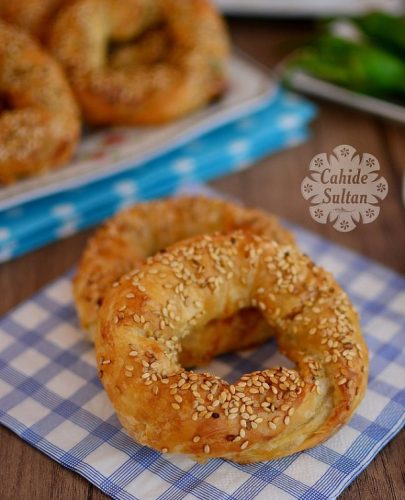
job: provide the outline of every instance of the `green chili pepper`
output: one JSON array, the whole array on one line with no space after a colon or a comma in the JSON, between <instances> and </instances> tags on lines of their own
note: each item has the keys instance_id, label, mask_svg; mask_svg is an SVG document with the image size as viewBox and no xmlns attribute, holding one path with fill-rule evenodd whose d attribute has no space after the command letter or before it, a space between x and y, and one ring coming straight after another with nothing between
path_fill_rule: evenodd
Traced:
<instances>
[{"instance_id":1,"label":"green chili pepper","mask_svg":"<svg viewBox=\"0 0 405 500\"><path fill-rule=\"evenodd\" d=\"M363 43L358 43L331 35L323 35L317 41L301 51L290 63L290 67L302 69L317 77L359 92L380 97L390 97L396 99L405 99L405 61L377 47Z\"/></svg>"},{"instance_id":2,"label":"green chili pepper","mask_svg":"<svg viewBox=\"0 0 405 500\"><path fill-rule=\"evenodd\" d=\"M372 42L401 57L405 58L405 17L391 15L391 14L379 12L374 12L358 18L353 19L360 29L365 34L370 38Z\"/></svg>"}]
</instances>

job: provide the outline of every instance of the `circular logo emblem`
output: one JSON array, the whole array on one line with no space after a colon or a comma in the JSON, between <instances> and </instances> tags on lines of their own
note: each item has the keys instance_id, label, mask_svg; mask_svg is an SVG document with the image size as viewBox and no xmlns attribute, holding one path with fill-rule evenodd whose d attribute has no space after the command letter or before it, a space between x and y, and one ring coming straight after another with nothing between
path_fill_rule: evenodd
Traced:
<instances>
[{"instance_id":1,"label":"circular logo emblem","mask_svg":"<svg viewBox=\"0 0 405 500\"><path fill-rule=\"evenodd\" d=\"M343 232L348 232L352 230L360 223L369 223L375 220L380 212L379 204L388 194L388 185L386 179L379 174L380 166L376 157L367 153L359 154L351 145L341 145L333 149L332 154L323 153L316 155L311 161L309 167L310 175L305 178L301 185L301 191L304 198L310 202L309 212L312 218L317 222L324 224L331 223L336 230Z\"/></svg>"}]
</instances>

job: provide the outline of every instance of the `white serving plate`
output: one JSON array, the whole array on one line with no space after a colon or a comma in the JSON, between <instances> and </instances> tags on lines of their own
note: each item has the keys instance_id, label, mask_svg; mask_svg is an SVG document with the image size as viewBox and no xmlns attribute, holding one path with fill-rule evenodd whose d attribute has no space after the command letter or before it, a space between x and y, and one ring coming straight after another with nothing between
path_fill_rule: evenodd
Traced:
<instances>
[{"instance_id":1,"label":"white serving plate","mask_svg":"<svg viewBox=\"0 0 405 500\"><path fill-rule=\"evenodd\" d=\"M318 17L338 15L351 15L360 14L370 10L386 10L399 13L404 11L404 5L403 0L214 0L221 11L227 14L246 15L259 15L286 16L290 17L299 16Z\"/></svg>"},{"instance_id":2,"label":"white serving plate","mask_svg":"<svg viewBox=\"0 0 405 500\"><path fill-rule=\"evenodd\" d=\"M229 89L223 98L208 107L185 118L164 126L120 128L110 129L86 134L82 140L74 159L69 165L39 176L20 181L12 185L0 188L0 211L41 197L81 186L139 166L168 152L214 129L263 107L277 95L277 82L264 70L245 56L233 54L229 66L230 78Z\"/></svg>"},{"instance_id":3,"label":"white serving plate","mask_svg":"<svg viewBox=\"0 0 405 500\"><path fill-rule=\"evenodd\" d=\"M300 70L289 73L288 80L289 85L294 89L305 93L309 95L320 97L348 106L405 124L405 107L400 105L358 93L316 78Z\"/></svg>"}]
</instances>

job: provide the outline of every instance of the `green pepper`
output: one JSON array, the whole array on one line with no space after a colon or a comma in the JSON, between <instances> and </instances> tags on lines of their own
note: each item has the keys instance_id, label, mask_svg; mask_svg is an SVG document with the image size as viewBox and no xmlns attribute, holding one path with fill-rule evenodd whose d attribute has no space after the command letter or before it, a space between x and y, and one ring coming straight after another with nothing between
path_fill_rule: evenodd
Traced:
<instances>
[{"instance_id":1,"label":"green pepper","mask_svg":"<svg viewBox=\"0 0 405 500\"><path fill-rule=\"evenodd\" d=\"M372 42L401 57L405 58L405 17L391 15L391 14L379 12L374 12L361 17L353 19L362 32L370 38Z\"/></svg>"},{"instance_id":2,"label":"green pepper","mask_svg":"<svg viewBox=\"0 0 405 500\"><path fill-rule=\"evenodd\" d=\"M377 47L364 43L359 43L331 35L323 35L315 42L298 53L290 63L290 67L304 70L316 77L346 87L355 91L380 97L391 97L395 99L405 99L405 62L399 58Z\"/></svg>"}]
</instances>

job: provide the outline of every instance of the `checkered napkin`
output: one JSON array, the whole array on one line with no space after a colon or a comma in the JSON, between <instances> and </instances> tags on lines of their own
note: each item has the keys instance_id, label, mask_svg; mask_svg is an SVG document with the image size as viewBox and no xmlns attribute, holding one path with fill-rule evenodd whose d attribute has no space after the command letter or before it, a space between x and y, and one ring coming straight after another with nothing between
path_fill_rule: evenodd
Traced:
<instances>
[{"instance_id":1,"label":"checkered napkin","mask_svg":"<svg viewBox=\"0 0 405 500\"><path fill-rule=\"evenodd\" d=\"M405 279L383 267L297 228L295 232L301 246L319 264L332 271L349 293L359 311L371 358L370 381L365 399L350 422L328 441L310 450L282 459L243 466L215 458L201 465L184 456L166 454L138 445L122 430L97 376L93 348L80 331L73 305L69 275L63 277L3 318L0 323L0 421L22 438L63 465L79 473L112 497L122 499L253 499L330 499L335 497L362 471L378 452L403 427L405 395L403 388L405 376L404 332L405 328ZM233 381L244 373L286 362L277 351L272 341L257 349L224 355L214 361L208 370Z\"/></svg>"},{"instance_id":2,"label":"checkered napkin","mask_svg":"<svg viewBox=\"0 0 405 500\"><path fill-rule=\"evenodd\" d=\"M188 144L133 169L106 179L93 182L88 185L52 195L0 212L0 262L8 260L99 223L123 207L138 201L169 195L186 183L207 181L248 167L265 156L304 141L308 135L307 125L315 113L315 108L310 102L280 90L274 98L262 108L192 141Z\"/></svg>"}]
</instances>

